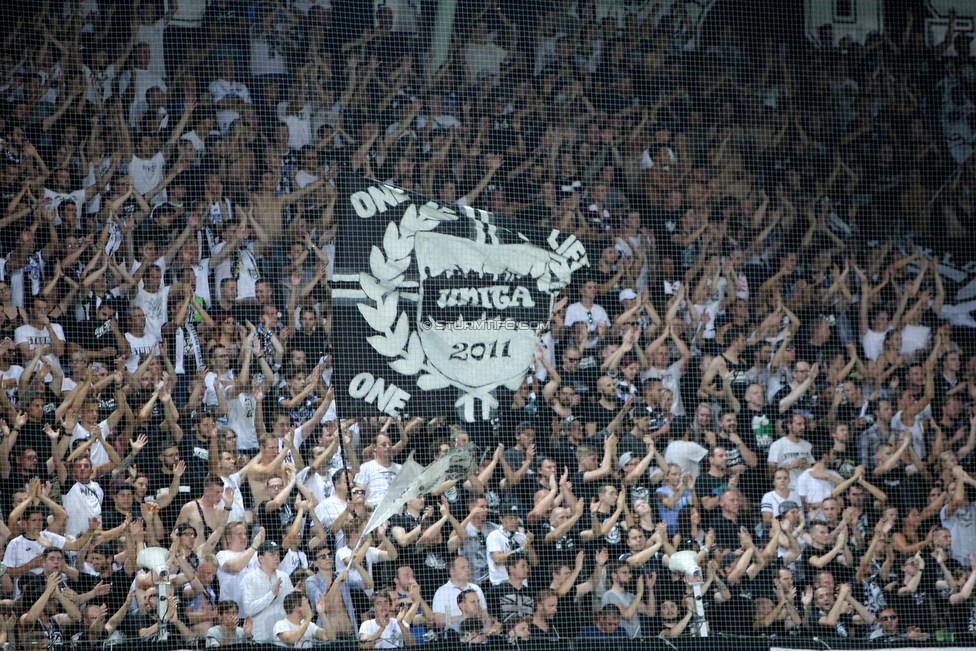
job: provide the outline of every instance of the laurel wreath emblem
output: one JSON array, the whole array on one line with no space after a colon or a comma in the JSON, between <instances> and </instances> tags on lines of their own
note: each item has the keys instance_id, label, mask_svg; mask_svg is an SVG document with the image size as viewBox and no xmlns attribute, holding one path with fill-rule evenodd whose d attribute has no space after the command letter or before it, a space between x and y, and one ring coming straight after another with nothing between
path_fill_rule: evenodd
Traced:
<instances>
[{"instance_id":1,"label":"laurel wreath emblem","mask_svg":"<svg viewBox=\"0 0 976 651\"><path fill-rule=\"evenodd\" d=\"M473 420L475 400L481 399L485 413L498 404L490 393L497 385L470 387L449 379L429 363L418 333L410 328L410 319L406 311L398 310L402 291L416 287L417 283L404 279L412 258L416 233L433 230L443 222L457 219L456 215L440 210L437 204L432 202L419 207L412 205L406 209L399 223L389 222L383 240L383 248L373 245L370 255L370 274L360 273L360 285L366 296L374 302L375 306L359 303L357 307L369 326L379 334L366 338L369 344L378 354L391 359L388 366L398 373L409 376L420 375L416 380L418 387L428 392L453 386L461 390L462 394L454 406L464 408L466 416Z\"/></svg>"}]
</instances>

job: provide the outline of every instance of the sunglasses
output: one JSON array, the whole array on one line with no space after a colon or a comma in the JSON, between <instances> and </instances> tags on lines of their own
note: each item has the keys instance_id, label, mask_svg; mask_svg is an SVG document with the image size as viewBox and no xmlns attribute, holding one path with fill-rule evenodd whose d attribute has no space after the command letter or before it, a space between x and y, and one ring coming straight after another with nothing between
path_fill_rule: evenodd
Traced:
<instances>
[{"instance_id":1,"label":"sunglasses","mask_svg":"<svg viewBox=\"0 0 976 651\"><path fill-rule=\"evenodd\" d=\"M350 492L353 494L365 494L366 492L365 490L361 489L354 489Z\"/></svg>"}]
</instances>

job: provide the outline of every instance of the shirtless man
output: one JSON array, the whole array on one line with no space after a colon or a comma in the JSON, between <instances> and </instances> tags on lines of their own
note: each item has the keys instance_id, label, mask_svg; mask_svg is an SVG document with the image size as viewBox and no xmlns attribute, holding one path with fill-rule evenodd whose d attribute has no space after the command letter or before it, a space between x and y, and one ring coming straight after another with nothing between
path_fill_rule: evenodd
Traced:
<instances>
[{"instance_id":1,"label":"shirtless man","mask_svg":"<svg viewBox=\"0 0 976 651\"><path fill-rule=\"evenodd\" d=\"M224 527L229 520L229 516L233 508L234 494L231 488L225 488L221 477L209 474L204 480L203 495L199 498L183 504L175 526L188 522L195 530L197 539L202 545L204 540L209 547L201 556L212 551L219 543Z\"/></svg>"},{"instance_id":2,"label":"shirtless man","mask_svg":"<svg viewBox=\"0 0 976 651\"><path fill-rule=\"evenodd\" d=\"M260 454L253 459L248 465L247 479L256 505L269 499L268 492L265 484L268 477L278 472L290 450L295 457L297 454L293 447L294 431L289 431L284 438L284 444L279 452L279 441L277 437L271 434L264 435L260 440Z\"/></svg>"},{"instance_id":3,"label":"shirtless man","mask_svg":"<svg viewBox=\"0 0 976 651\"><path fill-rule=\"evenodd\" d=\"M273 170L268 170L263 173L255 191L249 193L250 203L249 216L253 224L263 230L267 236L269 245L279 245L284 231L284 222L283 213L286 206L296 203L305 196L321 188L328 182L328 178L323 178L302 188L289 193L275 196L274 192L278 184L278 176Z\"/></svg>"},{"instance_id":4,"label":"shirtless man","mask_svg":"<svg viewBox=\"0 0 976 651\"><path fill-rule=\"evenodd\" d=\"M314 549L311 555L317 572L306 580L305 588L308 599L317 601L320 595L325 595L325 616L335 629L338 637L346 636L354 634L354 629L340 590L341 584L348 578L349 572L348 568L335 575L334 568L334 560L331 550L323 545Z\"/></svg>"}]
</instances>

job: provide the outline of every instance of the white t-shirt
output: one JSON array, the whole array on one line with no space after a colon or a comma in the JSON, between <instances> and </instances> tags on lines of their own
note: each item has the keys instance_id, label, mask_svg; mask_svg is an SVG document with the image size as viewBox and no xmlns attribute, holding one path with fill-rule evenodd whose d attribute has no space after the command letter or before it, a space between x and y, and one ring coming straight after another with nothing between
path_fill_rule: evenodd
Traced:
<instances>
[{"instance_id":1,"label":"white t-shirt","mask_svg":"<svg viewBox=\"0 0 976 651\"><path fill-rule=\"evenodd\" d=\"M808 441L801 439L795 443L785 436L773 442L769 449L768 456L768 463L774 463L780 468L802 456L806 457L808 467L816 463L811 453L813 445ZM791 491L796 491L798 478L804 471L799 468L794 468L788 471L790 476L790 483L789 487Z\"/></svg>"},{"instance_id":2,"label":"white t-shirt","mask_svg":"<svg viewBox=\"0 0 976 651\"><path fill-rule=\"evenodd\" d=\"M595 304L589 309L585 308L581 303L578 302L568 306L565 319L565 327L569 328L577 322L582 322L587 324L587 331L592 334L596 332L597 328L600 324L605 324L608 328L611 323L606 311L599 305ZM594 335L589 337L585 345L587 349L594 348L599 342L599 338Z\"/></svg>"},{"instance_id":3,"label":"white t-shirt","mask_svg":"<svg viewBox=\"0 0 976 651\"><path fill-rule=\"evenodd\" d=\"M157 342L157 338L147 333L142 337L138 337L128 331L123 335L128 342L130 347L130 356L125 363L126 369L131 373L135 373L140 363L148 356L152 353L157 356L161 355L158 349L153 353L153 348Z\"/></svg>"},{"instance_id":4,"label":"white t-shirt","mask_svg":"<svg viewBox=\"0 0 976 651\"><path fill-rule=\"evenodd\" d=\"M770 491L763 496L761 502L761 513L771 513L775 519L780 516L779 510L780 504L786 501L792 501L799 505L801 504L799 496L797 493L791 490L787 498L782 498L774 491Z\"/></svg>"},{"instance_id":5,"label":"white t-shirt","mask_svg":"<svg viewBox=\"0 0 976 651\"><path fill-rule=\"evenodd\" d=\"M492 552L499 552L505 553L517 548L526 540L525 534L518 532L510 534L502 528L498 528L490 533L485 540L489 570L489 579L492 585L498 585L509 580L508 572L504 564L500 565L495 563L492 558Z\"/></svg>"},{"instance_id":6,"label":"white t-shirt","mask_svg":"<svg viewBox=\"0 0 976 651\"><path fill-rule=\"evenodd\" d=\"M243 580L246 575L259 568L260 564L257 555L253 554L247 565L239 573L231 573L224 570L225 563L235 559L245 552L236 552L229 550L222 550L216 554L219 565L217 575L219 587L219 595L221 600L231 600L237 602L240 614L244 612L243 595Z\"/></svg>"},{"instance_id":7,"label":"white t-shirt","mask_svg":"<svg viewBox=\"0 0 976 651\"><path fill-rule=\"evenodd\" d=\"M465 588L459 588L450 581L437 589L431 603L431 610L435 613L442 613L449 612L452 622L462 617L462 613L457 603L457 597L463 590L472 590L477 593L482 609L487 609L487 605L485 597L480 587L473 583L469 582Z\"/></svg>"},{"instance_id":8,"label":"white t-shirt","mask_svg":"<svg viewBox=\"0 0 976 651\"><path fill-rule=\"evenodd\" d=\"M701 474L700 461L708 455L708 450L694 442L677 440L669 443L665 451L665 459L667 463L678 465L681 469L682 473L691 473L695 479Z\"/></svg>"},{"instance_id":9,"label":"white t-shirt","mask_svg":"<svg viewBox=\"0 0 976 651\"><path fill-rule=\"evenodd\" d=\"M128 171L134 182L134 187L140 194L144 195L159 185L165 177L165 159L161 151L155 154L151 159L142 159L134 154L128 165ZM154 206L166 201L166 189L154 196L149 203Z\"/></svg>"},{"instance_id":10,"label":"white t-shirt","mask_svg":"<svg viewBox=\"0 0 976 651\"><path fill-rule=\"evenodd\" d=\"M812 476L813 468L809 468L802 472L798 478L796 492L804 501L804 505L818 504L829 498L834 487L834 484L828 480L818 479ZM837 478L842 478L839 474L830 469L826 469L828 474Z\"/></svg>"},{"instance_id":11,"label":"white t-shirt","mask_svg":"<svg viewBox=\"0 0 976 651\"><path fill-rule=\"evenodd\" d=\"M216 106L221 99L239 99L248 104L252 103L247 87L243 84L238 82L229 82L222 79L218 79L210 84L209 89L212 102ZM240 114L236 111L227 109L217 109L216 114L218 127L221 133L226 135L234 121L240 118Z\"/></svg>"},{"instance_id":12,"label":"white t-shirt","mask_svg":"<svg viewBox=\"0 0 976 651\"><path fill-rule=\"evenodd\" d=\"M270 32L259 32L257 26L251 26L249 35L250 49L250 74L254 77L266 75L288 75L285 44L277 32L281 29L282 25L275 25Z\"/></svg>"},{"instance_id":13,"label":"white t-shirt","mask_svg":"<svg viewBox=\"0 0 976 651\"><path fill-rule=\"evenodd\" d=\"M151 294L141 287L136 297L132 302L132 307L140 307L144 311L146 319L145 334L153 336L158 341L162 341L161 328L168 320L168 295L170 290L170 286L161 286L157 292Z\"/></svg>"},{"instance_id":14,"label":"white t-shirt","mask_svg":"<svg viewBox=\"0 0 976 651\"><path fill-rule=\"evenodd\" d=\"M20 326L15 330L14 337L14 343L19 346L22 343L28 343L32 352L39 344L43 347L52 347L52 341L50 333L52 330L55 336L64 343L65 339L63 330L59 324L53 323L41 330L31 325ZM45 360L60 370L61 368L58 356L52 353L45 356ZM50 374L43 380L48 383L53 379Z\"/></svg>"},{"instance_id":15,"label":"white t-shirt","mask_svg":"<svg viewBox=\"0 0 976 651\"><path fill-rule=\"evenodd\" d=\"M867 333L861 338L862 347L865 357L872 361L876 361L883 352L883 343L888 331L879 333L869 329ZM887 328L890 332L891 327Z\"/></svg>"},{"instance_id":16,"label":"white t-shirt","mask_svg":"<svg viewBox=\"0 0 976 651\"><path fill-rule=\"evenodd\" d=\"M150 57L148 70L162 78L166 76L164 50L164 32L166 27L166 23L164 19L160 18L151 25L140 24L135 43L140 44L144 43L149 45Z\"/></svg>"},{"instance_id":17,"label":"white t-shirt","mask_svg":"<svg viewBox=\"0 0 976 651\"><path fill-rule=\"evenodd\" d=\"M222 481L225 488L231 488L234 494L231 512L228 515L228 522L238 521L244 521L245 517L245 509L243 495L241 487L241 477L240 473L234 473L228 477L221 476Z\"/></svg>"},{"instance_id":18,"label":"white t-shirt","mask_svg":"<svg viewBox=\"0 0 976 651\"><path fill-rule=\"evenodd\" d=\"M97 466L109 462L109 456L100 440L96 440L90 448L90 459L93 466ZM72 431L71 444L78 440L88 440L93 434L84 428L79 422ZM95 425L95 427L100 429L103 437L107 439L110 433L110 429L106 420Z\"/></svg>"},{"instance_id":19,"label":"white t-shirt","mask_svg":"<svg viewBox=\"0 0 976 651\"><path fill-rule=\"evenodd\" d=\"M352 550L347 544L335 551L335 564L336 574L349 568L347 562L352 555ZM361 575L356 571L351 571L348 576L346 583L351 589L357 589L363 591L367 596L371 596L373 591L365 589ZM368 575L373 576L372 570L374 565L380 561L380 549L373 547L369 547L365 555L365 565Z\"/></svg>"},{"instance_id":20,"label":"white t-shirt","mask_svg":"<svg viewBox=\"0 0 976 651\"><path fill-rule=\"evenodd\" d=\"M373 648L382 649L400 648L404 646L405 642L398 624L395 618L391 618L380 637L376 642ZM359 631L361 639L363 635L370 636L374 635L380 628L374 619L364 621L361 625Z\"/></svg>"},{"instance_id":21,"label":"white t-shirt","mask_svg":"<svg viewBox=\"0 0 976 651\"><path fill-rule=\"evenodd\" d=\"M214 268L214 283L217 293L217 300L221 300L220 284L224 278L235 278L238 283L238 292L237 299L255 298L256 283L260 277L252 240L245 240L240 247ZM216 254L222 251L223 247L227 246L227 242L221 242L211 250Z\"/></svg>"},{"instance_id":22,"label":"white t-shirt","mask_svg":"<svg viewBox=\"0 0 976 651\"><path fill-rule=\"evenodd\" d=\"M9 568L17 568L25 565L43 554L46 547L36 540L31 540L21 535L8 542L2 562ZM58 549L63 549L67 540L62 536L45 530L40 532L39 536L50 540L53 546ZM20 597L19 581L14 581L15 590L14 599ZM36 574L43 574L43 568L39 567L29 571Z\"/></svg>"},{"instance_id":23,"label":"white t-shirt","mask_svg":"<svg viewBox=\"0 0 976 651\"><path fill-rule=\"evenodd\" d=\"M75 483L62 500L62 506L69 513L65 529L65 536L76 538L89 529L89 518L101 517L103 495L103 491L97 482L92 481L87 484Z\"/></svg>"},{"instance_id":24,"label":"white t-shirt","mask_svg":"<svg viewBox=\"0 0 976 651\"><path fill-rule=\"evenodd\" d=\"M159 87L164 93L168 90L162 75L151 70L140 70L133 67L133 100L129 107L128 117L130 126L135 129L140 115L150 109L149 108L146 98L147 91L154 87Z\"/></svg>"},{"instance_id":25,"label":"white t-shirt","mask_svg":"<svg viewBox=\"0 0 976 651\"><path fill-rule=\"evenodd\" d=\"M254 417L256 405L253 393L240 392L237 396L228 399L227 427L237 433L238 449L242 450L255 449L259 447Z\"/></svg>"},{"instance_id":26,"label":"white t-shirt","mask_svg":"<svg viewBox=\"0 0 976 651\"><path fill-rule=\"evenodd\" d=\"M298 642L291 644L286 644L279 638L279 634L289 632L300 628L300 625L293 624L286 618L275 623L273 630L272 643L280 646L284 646L292 648L311 648L316 642L314 635L321 629L314 623L310 623L305 632Z\"/></svg>"},{"instance_id":27,"label":"white t-shirt","mask_svg":"<svg viewBox=\"0 0 976 651\"><path fill-rule=\"evenodd\" d=\"M680 387L680 380L683 374L681 367L681 362L677 361L670 365L667 369L661 370L653 367L641 375L642 382L651 379L660 379L663 387L672 392L672 407L670 413L674 416L685 416L685 409L681 398Z\"/></svg>"},{"instance_id":28,"label":"white t-shirt","mask_svg":"<svg viewBox=\"0 0 976 651\"><path fill-rule=\"evenodd\" d=\"M942 526L949 530L951 535L951 556L964 567L969 567L969 555L976 553L976 501L969 503L966 507L956 510L951 517L946 517L946 507L944 506L940 512Z\"/></svg>"},{"instance_id":29,"label":"white t-shirt","mask_svg":"<svg viewBox=\"0 0 976 651\"><path fill-rule=\"evenodd\" d=\"M211 371L205 377L205 386L204 395L202 399L203 404L214 407L218 405L216 389L216 384L218 381L218 376L216 372ZM232 371L226 371L220 377L219 381L224 393L234 385L234 376Z\"/></svg>"},{"instance_id":30,"label":"white t-shirt","mask_svg":"<svg viewBox=\"0 0 976 651\"><path fill-rule=\"evenodd\" d=\"M7 393L8 400L15 406L17 403L17 397L20 377L25 369L21 366L12 364L6 371L0 371L0 388ZM70 378L65 378L63 382L68 381Z\"/></svg>"},{"instance_id":31,"label":"white t-shirt","mask_svg":"<svg viewBox=\"0 0 976 651\"><path fill-rule=\"evenodd\" d=\"M355 483L368 484L366 501L375 506L381 501L401 468L401 464L391 463L389 468L383 466L374 460L361 464L360 471L355 477Z\"/></svg>"},{"instance_id":32,"label":"white t-shirt","mask_svg":"<svg viewBox=\"0 0 976 651\"><path fill-rule=\"evenodd\" d=\"M83 209L85 202L86 189L77 190L69 193L60 193L44 187L44 199L51 201L47 208L48 215L53 216L61 204L69 201L75 204L77 210L76 214L80 217L84 214ZM55 225L60 224L60 218L55 218ZM79 219L78 229L81 230L81 220Z\"/></svg>"},{"instance_id":33,"label":"white t-shirt","mask_svg":"<svg viewBox=\"0 0 976 651\"><path fill-rule=\"evenodd\" d=\"M314 140L311 129L312 109L311 104L306 104L296 112L289 112L289 101L278 103L276 111L278 120L288 126L289 132L288 147L295 152L305 146L313 144Z\"/></svg>"},{"instance_id":34,"label":"white t-shirt","mask_svg":"<svg viewBox=\"0 0 976 651\"><path fill-rule=\"evenodd\" d=\"M929 346L931 330L928 326L923 326L905 325L902 330L902 338L903 342L899 354L902 355L914 356L917 351L926 349Z\"/></svg>"},{"instance_id":35,"label":"white t-shirt","mask_svg":"<svg viewBox=\"0 0 976 651\"><path fill-rule=\"evenodd\" d=\"M334 495L319 503L315 508L315 512L324 527L328 530L332 525L345 510L347 503ZM341 530L335 534L336 540L336 548L340 548L346 545L344 535Z\"/></svg>"}]
</instances>

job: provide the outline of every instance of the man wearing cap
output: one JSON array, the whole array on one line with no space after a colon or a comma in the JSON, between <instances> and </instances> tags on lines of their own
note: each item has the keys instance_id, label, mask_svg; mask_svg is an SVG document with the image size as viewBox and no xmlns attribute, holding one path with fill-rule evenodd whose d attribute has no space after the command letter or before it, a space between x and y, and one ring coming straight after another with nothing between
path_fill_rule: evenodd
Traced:
<instances>
[{"instance_id":1,"label":"man wearing cap","mask_svg":"<svg viewBox=\"0 0 976 651\"><path fill-rule=\"evenodd\" d=\"M290 578L277 568L280 562L280 546L272 541L264 541L257 549L259 567L245 576L243 582L243 598L245 615L253 618L253 636L256 643L273 643L273 629L276 622L285 619L284 599L293 589Z\"/></svg>"},{"instance_id":2,"label":"man wearing cap","mask_svg":"<svg viewBox=\"0 0 976 651\"><path fill-rule=\"evenodd\" d=\"M514 557L526 557L532 565L538 565L538 558L532 546L533 534L519 531L519 507L515 504L510 504L501 511L499 519L502 526L489 534L486 539L486 548L488 553L489 579L493 587L509 581L508 565L507 560Z\"/></svg>"},{"instance_id":3,"label":"man wearing cap","mask_svg":"<svg viewBox=\"0 0 976 651\"><path fill-rule=\"evenodd\" d=\"M739 548L743 550L741 554L732 551L728 546L721 558L719 570L716 577L728 586L729 598L724 600L709 617L719 631L730 634L751 635L753 616L753 596L757 594L757 586L754 580L766 564L763 550L755 546L749 533L743 528L736 536L736 542L732 543L731 548ZM718 542L718 547L722 547L722 543Z\"/></svg>"},{"instance_id":4,"label":"man wearing cap","mask_svg":"<svg viewBox=\"0 0 976 651\"><path fill-rule=\"evenodd\" d=\"M632 505L636 499L644 499L650 506L654 504L654 488L666 478L669 466L663 456L658 450L653 440L649 440L647 454L642 458L635 457L632 452L625 452L619 456L618 461L621 471L624 476L621 482L622 489L627 493L627 503ZM652 462L657 464L653 471L648 472Z\"/></svg>"}]
</instances>

